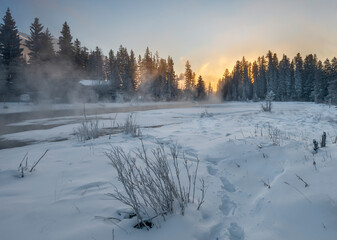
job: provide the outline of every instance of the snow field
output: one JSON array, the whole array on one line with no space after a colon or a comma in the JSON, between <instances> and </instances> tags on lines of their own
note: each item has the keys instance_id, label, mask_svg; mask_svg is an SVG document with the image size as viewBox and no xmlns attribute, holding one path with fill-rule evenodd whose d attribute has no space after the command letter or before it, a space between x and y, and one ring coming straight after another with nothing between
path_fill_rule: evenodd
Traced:
<instances>
[{"instance_id":1,"label":"snow field","mask_svg":"<svg viewBox=\"0 0 337 240\"><path fill-rule=\"evenodd\" d=\"M336 108L308 103L274 103L272 113L261 112L260 103L227 103L180 109L153 110L134 113L136 121L141 127L144 144L149 151L158 141L165 144L178 142L188 157L198 155L200 160L199 175L206 180L207 189L206 200L200 211L196 211L196 204L188 206L185 216L181 216L178 211L164 221L158 219L157 226L149 231L133 229L134 219L127 219L120 221L104 221L94 217L118 217L117 211L126 207L104 194L114 191L112 184L121 187L116 178L116 174L104 153L110 149L110 145L119 146L126 150L132 150L140 146L140 141L122 133L107 135L83 143L78 141L72 134L74 129L80 123L69 123L67 118L43 119L46 123L54 121L64 121L65 125L49 129L22 132L0 136L9 139L20 139L46 141L53 138L62 136L69 140L58 142L45 142L18 148L0 150L0 231L3 239L112 239L112 228L116 239L227 239L235 240L252 239L337 239L337 192L334 184L337 180L336 169L337 145L333 142L336 135ZM33 173L19 179L17 169L22 157L28 152L28 164L32 165L43 153L47 149L51 149L37 166ZM312 154L312 139L320 140L323 131L327 132L327 148L319 149L316 154ZM112 117L116 114L98 115L101 128L110 126ZM123 124L129 113L121 113L117 115L117 124ZM205 109L214 116L199 118ZM306 188L297 175L310 185ZM317 171L312 162L316 162Z\"/></svg>"}]
</instances>

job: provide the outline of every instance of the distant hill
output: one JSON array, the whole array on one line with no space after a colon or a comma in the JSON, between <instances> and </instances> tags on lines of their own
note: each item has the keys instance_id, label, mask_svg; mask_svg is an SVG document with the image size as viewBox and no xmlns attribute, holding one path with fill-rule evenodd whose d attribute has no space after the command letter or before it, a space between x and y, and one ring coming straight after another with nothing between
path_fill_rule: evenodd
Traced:
<instances>
[{"instance_id":1,"label":"distant hill","mask_svg":"<svg viewBox=\"0 0 337 240\"><path fill-rule=\"evenodd\" d=\"M29 54L28 56L29 50L25 45L25 41L28 40L29 35L25 33L20 32L18 33L21 40L21 46L23 49L23 56L28 62L29 58ZM57 38L53 38L53 39L52 43L53 41L54 50L57 51L59 50L58 41L58 39Z\"/></svg>"}]
</instances>

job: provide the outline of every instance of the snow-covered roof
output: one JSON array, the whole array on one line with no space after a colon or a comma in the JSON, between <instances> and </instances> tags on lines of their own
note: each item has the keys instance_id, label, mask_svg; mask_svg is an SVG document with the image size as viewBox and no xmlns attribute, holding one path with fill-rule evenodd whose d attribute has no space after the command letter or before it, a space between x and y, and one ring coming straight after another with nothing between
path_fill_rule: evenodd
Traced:
<instances>
[{"instance_id":1,"label":"snow-covered roof","mask_svg":"<svg viewBox=\"0 0 337 240\"><path fill-rule=\"evenodd\" d=\"M104 85L108 85L109 83L108 81L100 80L80 80L79 83L84 86L95 86Z\"/></svg>"}]
</instances>

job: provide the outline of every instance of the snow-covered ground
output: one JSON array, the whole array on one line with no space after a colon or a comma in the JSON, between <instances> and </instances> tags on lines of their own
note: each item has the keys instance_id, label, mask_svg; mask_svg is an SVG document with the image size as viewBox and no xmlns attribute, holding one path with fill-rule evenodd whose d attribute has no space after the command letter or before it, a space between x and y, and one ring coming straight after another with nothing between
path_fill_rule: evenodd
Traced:
<instances>
[{"instance_id":1,"label":"snow-covered ground","mask_svg":"<svg viewBox=\"0 0 337 240\"><path fill-rule=\"evenodd\" d=\"M135 112L136 121L141 126L142 136L145 146L149 150L158 142L166 144L178 143L187 156L198 155L200 161L199 176L205 179L207 187L206 199L200 210L196 210L196 204L189 204L185 216L181 216L179 211L163 220L158 218L155 227L148 231L131 228L136 219L103 221L96 216L115 217L118 210L126 207L105 194L113 192L113 185L122 186L117 182L116 174L105 154L113 146L119 146L127 150L133 150L141 145L140 140L121 133L106 135L84 142L79 142L72 132L80 125L66 117L32 120L14 123L18 126L28 124L64 124L53 128L12 133L0 136L5 139L33 141L39 143L21 147L0 150L0 239L112 239L112 229L116 240L147 239L196 239L200 240L215 239L239 240L244 239L268 240L273 239L337 239L337 189L335 185L337 181L337 147L335 140L337 133L337 108L309 103L274 103L272 113L261 112L260 103L226 103L205 105L189 108L163 109ZM28 152L28 165L32 165L47 149L49 151L32 173L27 173L23 179L17 169L24 155ZM97 116L100 128L110 128L113 124L114 113ZM327 146L313 153L312 146L313 139L319 140L324 130L327 134ZM128 113L118 113L115 125L124 123ZM200 114L206 110L212 115L201 118ZM56 142L49 141L56 138L62 138L67 140ZM309 184L308 188L299 177Z\"/></svg>"}]
</instances>

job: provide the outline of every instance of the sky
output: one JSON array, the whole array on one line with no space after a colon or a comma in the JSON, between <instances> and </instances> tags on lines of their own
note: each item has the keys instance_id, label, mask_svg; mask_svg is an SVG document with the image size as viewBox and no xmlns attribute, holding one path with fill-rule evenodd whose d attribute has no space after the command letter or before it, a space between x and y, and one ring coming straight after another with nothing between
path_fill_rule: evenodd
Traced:
<instances>
[{"instance_id":1,"label":"sky","mask_svg":"<svg viewBox=\"0 0 337 240\"><path fill-rule=\"evenodd\" d=\"M231 71L236 61L245 56L246 60L253 61L259 56L265 55L269 49L277 54L280 59L284 53L291 59L299 52L304 56L310 53L316 54L319 59L331 58L337 55L337 24L336 20L337 0L235 0L164 0L17 0L0 0L0 15L4 16L6 10L9 6L20 32L29 33L29 28L35 17L39 18L41 23L50 30L54 37L59 37L63 22L67 21L70 27L73 38L78 38L84 46L93 49L98 45L107 56L109 49L116 51L121 44L136 53L143 55L147 45L153 53L158 50L160 57L172 56L175 63L175 69L177 74L184 72L184 64L189 60L193 70L207 81L211 81L214 87L227 68Z\"/></svg>"}]
</instances>

